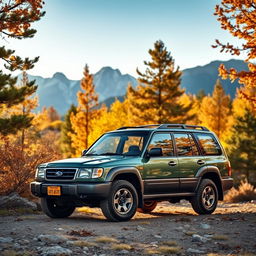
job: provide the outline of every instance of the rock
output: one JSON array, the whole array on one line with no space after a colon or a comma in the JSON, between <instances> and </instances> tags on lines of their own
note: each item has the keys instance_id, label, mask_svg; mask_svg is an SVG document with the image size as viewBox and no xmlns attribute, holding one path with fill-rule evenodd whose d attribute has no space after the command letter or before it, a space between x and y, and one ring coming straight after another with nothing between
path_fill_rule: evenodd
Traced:
<instances>
[{"instance_id":1,"label":"rock","mask_svg":"<svg viewBox=\"0 0 256 256\"><path fill-rule=\"evenodd\" d=\"M211 240L207 238L199 235L197 234L193 234L192 237L192 242L200 242L204 243L208 241L209 240Z\"/></svg>"},{"instance_id":2,"label":"rock","mask_svg":"<svg viewBox=\"0 0 256 256\"><path fill-rule=\"evenodd\" d=\"M84 251L88 252L89 250L89 248L87 247L83 247L83 251L86 252Z\"/></svg>"},{"instance_id":3,"label":"rock","mask_svg":"<svg viewBox=\"0 0 256 256\"><path fill-rule=\"evenodd\" d=\"M210 229L212 227L210 225L203 223L201 223L200 226L202 229Z\"/></svg>"},{"instance_id":4,"label":"rock","mask_svg":"<svg viewBox=\"0 0 256 256\"><path fill-rule=\"evenodd\" d=\"M155 238L161 239L163 237L159 235L154 235Z\"/></svg>"},{"instance_id":5,"label":"rock","mask_svg":"<svg viewBox=\"0 0 256 256\"><path fill-rule=\"evenodd\" d=\"M53 235L39 235L38 237L38 241L41 241L47 244L52 243L58 244L59 243L67 242L68 239L67 238L63 236Z\"/></svg>"},{"instance_id":6,"label":"rock","mask_svg":"<svg viewBox=\"0 0 256 256\"><path fill-rule=\"evenodd\" d=\"M136 229L138 230L136 231L141 231L145 230L145 228L138 225Z\"/></svg>"},{"instance_id":7,"label":"rock","mask_svg":"<svg viewBox=\"0 0 256 256\"><path fill-rule=\"evenodd\" d=\"M72 251L69 249L64 248L60 246L50 246L52 247L47 247L41 248L41 255L44 256L67 256L72 255Z\"/></svg>"},{"instance_id":8,"label":"rock","mask_svg":"<svg viewBox=\"0 0 256 256\"><path fill-rule=\"evenodd\" d=\"M117 254L129 254L129 251L124 249L122 250Z\"/></svg>"},{"instance_id":9,"label":"rock","mask_svg":"<svg viewBox=\"0 0 256 256\"><path fill-rule=\"evenodd\" d=\"M0 237L0 243L12 243L13 239L14 238L8 237Z\"/></svg>"},{"instance_id":10,"label":"rock","mask_svg":"<svg viewBox=\"0 0 256 256\"><path fill-rule=\"evenodd\" d=\"M206 253L203 251L191 248L188 248L187 251L189 253L202 254Z\"/></svg>"},{"instance_id":11,"label":"rock","mask_svg":"<svg viewBox=\"0 0 256 256\"><path fill-rule=\"evenodd\" d=\"M28 208L33 210L37 210L37 207L35 203L30 201L25 198L20 197L17 193L11 193L10 195L6 196L0 196L0 208L10 209L17 208Z\"/></svg>"}]
</instances>

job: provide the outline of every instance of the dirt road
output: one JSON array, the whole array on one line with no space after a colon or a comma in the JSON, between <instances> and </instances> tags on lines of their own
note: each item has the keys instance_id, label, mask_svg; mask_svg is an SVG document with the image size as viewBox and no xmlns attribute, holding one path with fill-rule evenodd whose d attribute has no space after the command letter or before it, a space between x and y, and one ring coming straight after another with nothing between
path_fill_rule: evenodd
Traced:
<instances>
[{"instance_id":1,"label":"dirt road","mask_svg":"<svg viewBox=\"0 0 256 256\"><path fill-rule=\"evenodd\" d=\"M256 203L232 204L220 204L215 213L207 216L197 216L186 201L179 204L160 203L152 214L145 214L137 213L131 221L118 223L107 222L99 209L82 208L77 210L69 219L51 219L42 214L0 217L0 255L98 255L164 255L172 254L185 255L256 255Z\"/></svg>"}]
</instances>

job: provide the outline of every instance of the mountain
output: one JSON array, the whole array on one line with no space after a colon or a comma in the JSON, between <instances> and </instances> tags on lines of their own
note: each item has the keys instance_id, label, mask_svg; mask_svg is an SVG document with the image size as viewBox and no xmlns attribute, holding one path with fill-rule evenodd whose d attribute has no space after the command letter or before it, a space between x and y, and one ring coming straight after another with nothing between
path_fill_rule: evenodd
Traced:
<instances>
[{"instance_id":1,"label":"mountain","mask_svg":"<svg viewBox=\"0 0 256 256\"><path fill-rule=\"evenodd\" d=\"M45 78L38 76L28 75L29 80L35 80L38 87L37 94L39 98L39 106L37 110L41 110L43 106L47 107L52 106L62 115L66 113L72 103L76 105L77 101L77 93L80 88L80 80L69 80L63 73L57 72L50 78ZM214 61L204 66L199 66L192 68L183 70L181 85L181 87L185 88L188 93L196 94L198 91L203 89L207 94L212 92L217 79L218 79L218 68L221 63L224 63L227 68L233 67L239 70L247 70L247 65L242 61L233 59L228 61ZM110 67L104 67L94 74L94 80L96 92L99 94L99 101L104 103L108 106L114 101L116 97L121 100L125 94L128 83L130 83L134 88L137 84L137 80L132 76L128 74L122 74L118 69L114 69ZM232 83L228 80L221 80L226 93L230 94L233 99L236 89L240 85L236 82Z\"/></svg>"}]
</instances>

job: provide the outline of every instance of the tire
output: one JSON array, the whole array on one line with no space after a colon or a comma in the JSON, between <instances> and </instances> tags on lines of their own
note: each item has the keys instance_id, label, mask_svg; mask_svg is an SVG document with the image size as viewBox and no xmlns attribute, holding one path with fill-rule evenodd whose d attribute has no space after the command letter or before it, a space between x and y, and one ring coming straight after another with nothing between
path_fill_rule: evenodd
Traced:
<instances>
[{"instance_id":1,"label":"tire","mask_svg":"<svg viewBox=\"0 0 256 256\"><path fill-rule=\"evenodd\" d=\"M218 192L217 188L215 184L212 180L208 179L203 179L200 184L197 191L195 196L191 199L191 204L195 212L199 214L210 214L214 212L217 206L218 200Z\"/></svg>"},{"instance_id":2,"label":"tire","mask_svg":"<svg viewBox=\"0 0 256 256\"><path fill-rule=\"evenodd\" d=\"M157 201L145 201L143 206L142 208L138 208L137 211L141 213L149 213L153 211L156 207L157 205Z\"/></svg>"},{"instance_id":3,"label":"tire","mask_svg":"<svg viewBox=\"0 0 256 256\"><path fill-rule=\"evenodd\" d=\"M106 218L110 221L127 221L129 220L133 217L136 212L138 205L138 197L137 192L134 186L129 182L125 180L119 180L113 182L110 192L107 198L104 200L100 202L100 206L103 213Z\"/></svg>"},{"instance_id":4,"label":"tire","mask_svg":"<svg viewBox=\"0 0 256 256\"><path fill-rule=\"evenodd\" d=\"M41 198L41 203L42 211L48 216L52 218L64 218L68 217L74 212L75 208L74 204L60 199L56 199L45 197L47 198Z\"/></svg>"}]
</instances>

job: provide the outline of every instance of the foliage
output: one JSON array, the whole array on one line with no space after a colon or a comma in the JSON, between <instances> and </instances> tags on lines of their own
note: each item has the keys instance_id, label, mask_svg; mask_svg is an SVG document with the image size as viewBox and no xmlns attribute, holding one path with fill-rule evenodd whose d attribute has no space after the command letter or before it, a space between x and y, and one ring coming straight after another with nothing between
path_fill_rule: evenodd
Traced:
<instances>
[{"instance_id":1,"label":"foliage","mask_svg":"<svg viewBox=\"0 0 256 256\"><path fill-rule=\"evenodd\" d=\"M228 78L234 81L238 79L239 83L244 85L244 87L248 89L245 91L242 87L241 93L256 109L256 65L250 61L254 60L256 57L256 20L255 16L256 10L256 5L255 1L251 0L222 0L220 5L216 5L215 15L218 16L218 20L221 24L221 28L230 32L231 35L241 40L242 40L241 46L235 46L228 43L224 44L217 40L216 41L216 45L212 47L221 47L221 52L225 51L230 53L233 55L240 55L242 51L246 53L246 62L248 62L248 67L249 71L243 71L239 72L233 68L227 70L223 64L219 68L219 73L224 80ZM248 93L251 91L252 93Z\"/></svg>"},{"instance_id":2,"label":"foliage","mask_svg":"<svg viewBox=\"0 0 256 256\"><path fill-rule=\"evenodd\" d=\"M69 134L71 138L72 142L72 147L76 149L76 155L80 155L82 150L87 149L89 145L89 137L92 130L92 121L99 116L99 112L96 108L98 105L98 96L95 91L95 86L93 83L93 75L89 73L89 68L87 64L84 69L84 76L81 82L81 91L77 93L78 103L77 114L71 113L70 119L72 124L72 128L74 133L70 132Z\"/></svg>"},{"instance_id":3,"label":"foliage","mask_svg":"<svg viewBox=\"0 0 256 256\"><path fill-rule=\"evenodd\" d=\"M43 2L42 0L25 0L21 1L17 0L11 0L9 1L0 1L0 31L3 38L7 37L19 39L23 39L33 37L37 30L30 28L31 23L39 20L44 14L41 10ZM22 102L26 97L34 93L37 88L34 81L28 82L19 87L16 86L17 78L13 78L10 74L5 74L1 69L0 74L0 134L4 135L12 133L16 133L19 129L28 128L31 124L32 118L24 114L18 114L8 115L3 112L3 108L12 106ZM25 58L23 61L19 56L15 55L14 56L15 50L6 49L3 45L0 49L0 58L5 64L5 68L11 71L20 70L27 70L33 68L34 63L38 61L38 56L32 60Z\"/></svg>"},{"instance_id":4,"label":"foliage","mask_svg":"<svg viewBox=\"0 0 256 256\"><path fill-rule=\"evenodd\" d=\"M256 200L256 188L255 188L246 180L244 181L242 181L238 188L238 189L233 188L230 190L228 192L225 196L225 201L234 203L243 202L254 200Z\"/></svg>"},{"instance_id":5,"label":"foliage","mask_svg":"<svg viewBox=\"0 0 256 256\"><path fill-rule=\"evenodd\" d=\"M74 130L73 130L70 118L72 112L75 116L77 112L77 111L76 107L72 104L69 109L66 115L65 114L65 119L62 125L61 130L61 145L60 143L61 150L65 157L70 157L73 155L75 155L75 149L76 148L72 147L72 142L70 134L74 133Z\"/></svg>"},{"instance_id":6,"label":"foliage","mask_svg":"<svg viewBox=\"0 0 256 256\"><path fill-rule=\"evenodd\" d=\"M252 110L245 104L242 115L236 115L234 121L234 125L231 131L231 135L227 142L228 146L229 144L228 150L232 166L241 173L245 174L248 181L255 180L256 160L255 156L256 154L256 116ZM241 103L237 100L235 104Z\"/></svg>"},{"instance_id":7,"label":"foliage","mask_svg":"<svg viewBox=\"0 0 256 256\"><path fill-rule=\"evenodd\" d=\"M135 89L129 86L128 91L128 98L132 96L131 104L133 115L137 124L160 123L181 122L185 122L193 117L187 115L187 113L191 106L184 107L178 100L179 98L185 92L180 87L181 77L181 72L179 68L175 68L174 61L167 49L162 41L156 41L154 45L154 49L150 49L149 53L151 57L151 61L144 61L144 63L147 67L144 74L137 69L139 85Z\"/></svg>"},{"instance_id":8,"label":"foliage","mask_svg":"<svg viewBox=\"0 0 256 256\"><path fill-rule=\"evenodd\" d=\"M199 119L202 122L200 123L216 133L218 137L222 140L224 137L225 133L228 129L230 125L229 124L230 117L231 111L231 101L229 95L226 95L224 90L219 80L217 80L217 81L214 88L213 95L211 96L205 96L202 100L202 102L200 106L200 110Z\"/></svg>"},{"instance_id":9,"label":"foliage","mask_svg":"<svg viewBox=\"0 0 256 256\"><path fill-rule=\"evenodd\" d=\"M29 183L34 178L36 166L41 163L49 161L54 159L60 156L57 152L56 146L53 142L57 140L56 134L52 133L49 133L44 136L40 138L34 138L27 139L27 143L23 147L20 143L19 138L11 137L2 137L0 147L0 181L1 185L0 190L0 194L8 194L13 192L17 192L20 194L28 193Z\"/></svg>"}]
</instances>

